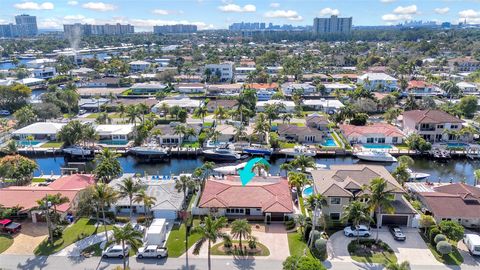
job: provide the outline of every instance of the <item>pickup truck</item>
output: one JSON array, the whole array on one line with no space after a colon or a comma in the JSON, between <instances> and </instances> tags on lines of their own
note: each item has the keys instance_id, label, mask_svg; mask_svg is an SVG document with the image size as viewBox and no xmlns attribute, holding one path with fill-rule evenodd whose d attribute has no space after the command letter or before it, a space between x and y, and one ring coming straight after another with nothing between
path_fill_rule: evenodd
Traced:
<instances>
[{"instance_id":1,"label":"pickup truck","mask_svg":"<svg viewBox=\"0 0 480 270\"><path fill-rule=\"evenodd\" d=\"M14 234L21 231L21 224L13 222L12 220L8 219L2 219L4 220L0 220L0 230L2 230L2 231L10 234Z\"/></svg>"},{"instance_id":2,"label":"pickup truck","mask_svg":"<svg viewBox=\"0 0 480 270\"><path fill-rule=\"evenodd\" d=\"M168 252L166 247L160 247L156 245L147 245L149 246L139 248L137 255L137 258L141 259L144 258L163 258L168 256Z\"/></svg>"}]
</instances>

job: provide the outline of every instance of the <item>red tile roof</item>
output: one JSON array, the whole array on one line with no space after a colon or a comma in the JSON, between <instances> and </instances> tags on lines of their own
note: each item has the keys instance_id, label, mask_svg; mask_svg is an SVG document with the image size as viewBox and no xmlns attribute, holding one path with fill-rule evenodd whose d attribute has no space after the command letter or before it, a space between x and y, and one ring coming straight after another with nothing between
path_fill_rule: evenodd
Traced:
<instances>
[{"instance_id":1,"label":"red tile roof","mask_svg":"<svg viewBox=\"0 0 480 270\"><path fill-rule=\"evenodd\" d=\"M249 84L246 84L246 88L255 89L255 90L270 89L276 89L280 86L276 83L269 83L271 84L265 83L253 83Z\"/></svg>"},{"instance_id":2,"label":"red tile roof","mask_svg":"<svg viewBox=\"0 0 480 270\"><path fill-rule=\"evenodd\" d=\"M204 208L208 208L212 207L219 208L261 208L262 212L279 213L293 213L293 206L291 192L286 178L270 177L276 181L262 181L263 178L255 178L245 186L242 186L238 176L234 177L227 177L227 180L209 180L207 181L199 203L199 207Z\"/></svg>"},{"instance_id":3,"label":"red tile roof","mask_svg":"<svg viewBox=\"0 0 480 270\"><path fill-rule=\"evenodd\" d=\"M85 188L91 185L95 184L94 178L93 175L73 174L75 175L72 175L64 176L58 179L51 183L48 187L52 189L65 190L80 190Z\"/></svg>"},{"instance_id":4,"label":"red tile roof","mask_svg":"<svg viewBox=\"0 0 480 270\"><path fill-rule=\"evenodd\" d=\"M381 134L387 137L403 137L406 135L400 130L395 126L385 123L374 123L364 126L360 126L350 125L344 124L340 125L340 129L345 136L358 135Z\"/></svg>"},{"instance_id":5,"label":"red tile roof","mask_svg":"<svg viewBox=\"0 0 480 270\"><path fill-rule=\"evenodd\" d=\"M408 89L416 89L428 87L431 87L431 85L424 81L414 80L412 80L408 82Z\"/></svg>"},{"instance_id":6,"label":"red tile roof","mask_svg":"<svg viewBox=\"0 0 480 270\"><path fill-rule=\"evenodd\" d=\"M403 113L404 122L406 118L411 119L416 123L463 123L463 120L462 120L443 111L439 110L410 110L412 111L407 111Z\"/></svg>"}]
</instances>

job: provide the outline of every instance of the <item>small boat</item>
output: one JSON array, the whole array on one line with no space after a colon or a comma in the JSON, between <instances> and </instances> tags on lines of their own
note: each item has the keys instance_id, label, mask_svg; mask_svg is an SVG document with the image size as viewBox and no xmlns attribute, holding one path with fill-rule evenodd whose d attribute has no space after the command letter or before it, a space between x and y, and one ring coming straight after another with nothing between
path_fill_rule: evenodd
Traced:
<instances>
[{"instance_id":1,"label":"small boat","mask_svg":"<svg viewBox=\"0 0 480 270\"><path fill-rule=\"evenodd\" d=\"M238 153L233 150L233 149L229 148L228 144L223 147L218 147L214 149L210 149L206 150L203 151L203 154L206 159L222 161L235 161L240 159L243 157Z\"/></svg>"},{"instance_id":2,"label":"small boat","mask_svg":"<svg viewBox=\"0 0 480 270\"><path fill-rule=\"evenodd\" d=\"M273 149L263 145L255 144L251 144L250 146L243 149L243 152L248 154L255 155L271 155L273 151Z\"/></svg>"},{"instance_id":3,"label":"small boat","mask_svg":"<svg viewBox=\"0 0 480 270\"><path fill-rule=\"evenodd\" d=\"M315 168L306 168L306 172L309 173L310 173L315 170L319 170L326 169L328 165L317 163L315 164ZM301 171L300 168L295 169L298 171Z\"/></svg>"},{"instance_id":4,"label":"small boat","mask_svg":"<svg viewBox=\"0 0 480 270\"><path fill-rule=\"evenodd\" d=\"M424 173L414 172L410 169L407 169L407 171L410 175L409 179L410 181L419 180L423 180L431 176L429 175L431 174Z\"/></svg>"},{"instance_id":5,"label":"small boat","mask_svg":"<svg viewBox=\"0 0 480 270\"><path fill-rule=\"evenodd\" d=\"M214 172L225 175L236 175L238 174L238 170L243 169L246 165L248 163L244 162L237 165L226 166L215 168L213 170Z\"/></svg>"},{"instance_id":6,"label":"small boat","mask_svg":"<svg viewBox=\"0 0 480 270\"><path fill-rule=\"evenodd\" d=\"M69 146L71 147L64 148L62 151L67 154L73 156L88 156L93 155L94 152L91 149L79 146Z\"/></svg>"},{"instance_id":7,"label":"small boat","mask_svg":"<svg viewBox=\"0 0 480 270\"><path fill-rule=\"evenodd\" d=\"M368 161L381 162L395 162L398 160L390 154L386 152L378 151L363 151L355 154L359 159Z\"/></svg>"},{"instance_id":8,"label":"small boat","mask_svg":"<svg viewBox=\"0 0 480 270\"><path fill-rule=\"evenodd\" d=\"M303 146L296 146L293 148L289 148L280 150L280 153L286 154L288 156L301 156L301 155L314 157L317 154L315 150L309 149L307 147Z\"/></svg>"},{"instance_id":9,"label":"small boat","mask_svg":"<svg viewBox=\"0 0 480 270\"><path fill-rule=\"evenodd\" d=\"M158 157L163 157L168 155L168 153L167 149L160 147L156 145L147 145L145 146L133 147L128 150L128 152L134 155L139 156Z\"/></svg>"},{"instance_id":10,"label":"small boat","mask_svg":"<svg viewBox=\"0 0 480 270\"><path fill-rule=\"evenodd\" d=\"M433 158L440 162L447 162L451 157L450 153L446 150L442 149L434 149L432 152Z\"/></svg>"}]
</instances>

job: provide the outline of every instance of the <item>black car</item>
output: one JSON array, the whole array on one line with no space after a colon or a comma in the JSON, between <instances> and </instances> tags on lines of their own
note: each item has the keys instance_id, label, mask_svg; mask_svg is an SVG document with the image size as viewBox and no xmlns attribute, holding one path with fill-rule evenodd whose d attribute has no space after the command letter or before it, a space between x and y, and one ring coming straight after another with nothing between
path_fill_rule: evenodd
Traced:
<instances>
[{"instance_id":1,"label":"black car","mask_svg":"<svg viewBox=\"0 0 480 270\"><path fill-rule=\"evenodd\" d=\"M390 226L389 229L394 239L398 241L404 241L406 240L406 236L399 227L394 226Z\"/></svg>"}]
</instances>

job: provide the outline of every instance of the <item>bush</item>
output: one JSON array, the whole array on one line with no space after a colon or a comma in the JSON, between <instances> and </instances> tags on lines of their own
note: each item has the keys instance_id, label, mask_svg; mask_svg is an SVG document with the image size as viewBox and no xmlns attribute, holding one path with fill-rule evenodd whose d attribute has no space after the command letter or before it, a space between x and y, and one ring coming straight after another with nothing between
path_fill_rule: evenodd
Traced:
<instances>
[{"instance_id":1,"label":"bush","mask_svg":"<svg viewBox=\"0 0 480 270\"><path fill-rule=\"evenodd\" d=\"M283 269L286 270L309 270L313 269L318 270L324 270L326 269L320 261L316 259L309 257L306 256L300 257L296 255L292 255L292 256L287 257L285 261L283 263Z\"/></svg>"},{"instance_id":2,"label":"bush","mask_svg":"<svg viewBox=\"0 0 480 270\"><path fill-rule=\"evenodd\" d=\"M321 234L318 230L314 230L312 233L312 238L311 240L314 244L316 241L317 240L321 238Z\"/></svg>"},{"instance_id":3,"label":"bush","mask_svg":"<svg viewBox=\"0 0 480 270\"><path fill-rule=\"evenodd\" d=\"M256 249L257 245L257 242L255 237L251 237L248 241L248 245L250 249Z\"/></svg>"},{"instance_id":4,"label":"bush","mask_svg":"<svg viewBox=\"0 0 480 270\"><path fill-rule=\"evenodd\" d=\"M446 241L447 239L445 235L441 234L437 234L434 238L434 242L437 244L442 241Z\"/></svg>"},{"instance_id":5,"label":"bush","mask_svg":"<svg viewBox=\"0 0 480 270\"><path fill-rule=\"evenodd\" d=\"M312 226L308 224L305 228L304 230L304 234L303 237L305 241L308 241L308 239L310 235L311 229L312 231Z\"/></svg>"},{"instance_id":6,"label":"bush","mask_svg":"<svg viewBox=\"0 0 480 270\"><path fill-rule=\"evenodd\" d=\"M62 237L63 233L64 227L60 226L56 226L52 231L52 235L54 239L58 239Z\"/></svg>"},{"instance_id":7,"label":"bush","mask_svg":"<svg viewBox=\"0 0 480 270\"><path fill-rule=\"evenodd\" d=\"M144 216L140 216L138 217L137 218L137 223L140 223L141 224L145 223L146 219L146 217Z\"/></svg>"},{"instance_id":8,"label":"bush","mask_svg":"<svg viewBox=\"0 0 480 270\"><path fill-rule=\"evenodd\" d=\"M318 239L314 242L315 248L318 253L318 256L322 261L326 259L327 257L327 240L326 240L322 238Z\"/></svg>"},{"instance_id":9,"label":"bush","mask_svg":"<svg viewBox=\"0 0 480 270\"><path fill-rule=\"evenodd\" d=\"M452 240L456 242L460 241L463 237L464 233L464 227L457 222L455 221L449 221L445 220L440 222L439 226L440 230L447 238Z\"/></svg>"},{"instance_id":10,"label":"bush","mask_svg":"<svg viewBox=\"0 0 480 270\"><path fill-rule=\"evenodd\" d=\"M444 255L448 254L452 252L452 248L451 244L446 241L440 241L436 246L437 251L443 255Z\"/></svg>"},{"instance_id":11,"label":"bush","mask_svg":"<svg viewBox=\"0 0 480 270\"><path fill-rule=\"evenodd\" d=\"M231 248L232 246L232 240L230 238L226 238L224 242L224 247L227 248Z\"/></svg>"},{"instance_id":12,"label":"bush","mask_svg":"<svg viewBox=\"0 0 480 270\"><path fill-rule=\"evenodd\" d=\"M129 217L123 217L117 216L119 217L115 217L115 221L121 223L127 223L131 220L130 219Z\"/></svg>"},{"instance_id":13,"label":"bush","mask_svg":"<svg viewBox=\"0 0 480 270\"><path fill-rule=\"evenodd\" d=\"M429 236L430 241L433 241L436 235L440 234L442 232L437 228L439 227L433 227L430 229Z\"/></svg>"}]
</instances>

